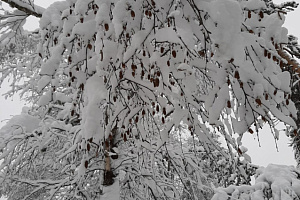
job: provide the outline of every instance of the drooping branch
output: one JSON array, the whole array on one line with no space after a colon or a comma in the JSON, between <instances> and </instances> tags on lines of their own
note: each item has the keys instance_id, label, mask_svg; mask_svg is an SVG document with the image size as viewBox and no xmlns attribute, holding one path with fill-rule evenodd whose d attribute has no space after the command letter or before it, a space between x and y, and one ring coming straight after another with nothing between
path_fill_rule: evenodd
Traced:
<instances>
[{"instance_id":1,"label":"drooping branch","mask_svg":"<svg viewBox=\"0 0 300 200\"><path fill-rule=\"evenodd\" d=\"M26 14L34 16L38 18L41 18L43 13L45 9L41 7L36 5L32 6L23 2L19 1L11 0L0 0L8 4L13 8L15 8L26 13Z\"/></svg>"}]
</instances>

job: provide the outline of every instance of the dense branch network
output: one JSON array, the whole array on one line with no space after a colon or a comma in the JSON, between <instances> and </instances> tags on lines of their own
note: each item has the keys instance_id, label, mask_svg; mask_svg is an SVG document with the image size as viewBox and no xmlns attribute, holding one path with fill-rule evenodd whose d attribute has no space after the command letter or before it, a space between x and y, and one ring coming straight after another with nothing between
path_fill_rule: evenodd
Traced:
<instances>
[{"instance_id":1,"label":"dense branch network","mask_svg":"<svg viewBox=\"0 0 300 200\"><path fill-rule=\"evenodd\" d=\"M15 78L11 94L20 90L23 94L30 93L28 100L34 104L32 108L23 110L19 118L13 118L6 127L1 129L0 158L4 160L0 167L0 193L15 199L22 197L26 199L96 199L109 197L117 199L209 199L213 193L213 187L248 184L257 167L251 164L251 159L241 141L244 134L258 133L263 124L269 124L276 140L279 134L273 119L279 119L292 129L297 126L293 120L296 116L295 106L291 100L290 73L282 71L281 67L295 64L283 52L288 40L286 31L282 26L285 12L284 8L274 7L262 0L240 1L225 0L203 1L183 0L179 1L169 0L131 0L125 1L75 0L56 2L43 11L31 5L6 0L10 5L30 15L41 16L39 33L25 33L21 28L24 17L17 16L18 11L14 11L14 18L5 15L9 29L2 23L5 35L1 37L3 61L1 68L2 80L11 75ZM228 148L220 147L219 136L225 139ZM16 84L22 77L26 81Z\"/></svg>"}]
</instances>

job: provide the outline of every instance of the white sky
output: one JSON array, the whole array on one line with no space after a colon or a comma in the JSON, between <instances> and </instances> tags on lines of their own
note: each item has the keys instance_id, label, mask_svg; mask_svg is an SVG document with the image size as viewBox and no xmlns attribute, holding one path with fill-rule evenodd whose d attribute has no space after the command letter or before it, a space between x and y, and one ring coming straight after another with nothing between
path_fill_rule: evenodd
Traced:
<instances>
[{"instance_id":1,"label":"white sky","mask_svg":"<svg viewBox=\"0 0 300 200\"><path fill-rule=\"evenodd\" d=\"M295 165L296 162L294 161L292 152L291 147L288 147L289 140L282 131L280 134L280 139L278 143L279 151L278 153L276 149L274 140L268 128L264 128L259 134L261 147L259 147L255 134L251 135L246 133L243 140L244 145L250 150L248 152L252 158L253 163L260 165L265 166L269 163L273 163L289 165ZM0 127L4 125L6 121L1 121L11 118L11 116L19 114L24 104L20 100L17 95L12 99L5 100L3 96L1 96L6 90L8 85L4 84L0 90ZM293 12L288 14L286 22L284 26L289 29L289 34L292 34L299 38L300 38L300 26L299 22L300 16L300 8ZM25 27L29 29L34 29L38 27L37 19L31 18ZM52 3L57 0L35 0L35 3L43 7L46 7ZM279 3L283 2L283 0L274 0L275 3Z\"/></svg>"}]
</instances>

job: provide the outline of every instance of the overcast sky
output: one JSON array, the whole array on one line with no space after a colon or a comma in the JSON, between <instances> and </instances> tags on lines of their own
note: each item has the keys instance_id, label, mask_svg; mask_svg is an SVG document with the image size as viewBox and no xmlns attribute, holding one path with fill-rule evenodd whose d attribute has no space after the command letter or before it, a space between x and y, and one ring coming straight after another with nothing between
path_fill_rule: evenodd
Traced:
<instances>
[{"instance_id":1,"label":"overcast sky","mask_svg":"<svg viewBox=\"0 0 300 200\"><path fill-rule=\"evenodd\" d=\"M283 131L282 133L281 131L279 143L278 141L279 152L277 152L274 139L273 140L272 135L266 126L260 133L259 135L261 147L260 148L257 140L257 136L248 134L246 133L244 137L243 142L248 149L249 149L249 153L252 158L253 163L256 164L265 166L269 163L273 163L291 165L295 165L295 162L293 158L293 154L290 147L287 145L289 142ZM19 99L17 95L12 99L5 100L3 96L0 96L0 127L4 125L6 121L4 120L11 118L11 116L16 115L20 113L23 106L23 103ZM299 22L300 16L300 8L293 12L288 14L286 22L284 26L289 29L289 34L293 34L299 38L300 36L300 26ZM37 19L31 18L26 25L26 29L34 29L38 27L38 23ZM35 0L36 4L37 4L43 7L46 7L56 0ZM4 84L0 90L0 94L3 94L7 89L7 84ZM274 0L275 3L279 3L284 2L281 0Z\"/></svg>"}]
</instances>

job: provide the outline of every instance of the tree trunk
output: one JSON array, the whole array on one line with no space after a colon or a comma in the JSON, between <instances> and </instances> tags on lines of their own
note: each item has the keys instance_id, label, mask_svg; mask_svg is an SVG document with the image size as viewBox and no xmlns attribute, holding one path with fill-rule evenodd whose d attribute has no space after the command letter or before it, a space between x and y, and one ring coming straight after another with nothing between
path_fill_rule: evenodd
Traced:
<instances>
[{"instance_id":1,"label":"tree trunk","mask_svg":"<svg viewBox=\"0 0 300 200\"><path fill-rule=\"evenodd\" d=\"M105 143L105 165L104 178L103 185L107 185L105 186L111 185L115 182L114 181L113 179L114 175L111 169L111 160L109 154L109 150L110 150L109 146L109 142L108 140L110 139L107 139Z\"/></svg>"},{"instance_id":2,"label":"tree trunk","mask_svg":"<svg viewBox=\"0 0 300 200\"><path fill-rule=\"evenodd\" d=\"M111 152L114 145L114 140L118 130L116 125L112 130L112 131L111 135L107 138L104 144L105 146L105 165L104 178L103 185L104 185L108 186L113 184L114 182L114 178L115 176L112 170L111 165L111 158L109 154L109 152Z\"/></svg>"}]
</instances>

